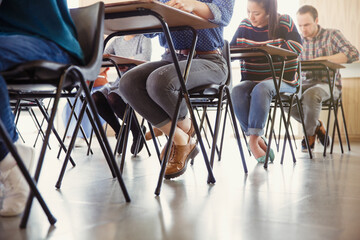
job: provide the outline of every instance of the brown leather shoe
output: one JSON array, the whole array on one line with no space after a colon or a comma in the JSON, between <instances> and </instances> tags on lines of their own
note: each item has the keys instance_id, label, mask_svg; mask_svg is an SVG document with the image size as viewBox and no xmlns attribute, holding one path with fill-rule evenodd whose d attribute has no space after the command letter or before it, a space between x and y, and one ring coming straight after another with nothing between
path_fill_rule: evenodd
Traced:
<instances>
[{"instance_id":1,"label":"brown leather shoe","mask_svg":"<svg viewBox=\"0 0 360 240\"><path fill-rule=\"evenodd\" d=\"M160 160L162 161L164 157L166 146L167 148L167 143L166 143L163 148L160 154ZM174 147L174 144L172 144L172 146L170 150L170 152L169 159L172 155L174 150L173 151Z\"/></svg>"},{"instance_id":2,"label":"brown leather shoe","mask_svg":"<svg viewBox=\"0 0 360 240\"><path fill-rule=\"evenodd\" d=\"M308 142L310 146L310 150L313 150L315 145L316 135L312 135L314 136L308 136ZM308 150L307 145L306 147L305 137L303 137L303 139L301 143L302 148L302 152L307 152Z\"/></svg>"},{"instance_id":3,"label":"brown leather shoe","mask_svg":"<svg viewBox=\"0 0 360 240\"><path fill-rule=\"evenodd\" d=\"M163 135L163 133L160 129L156 128L153 128L154 133L155 137L157 137ZM151 140L152 138L151 132L149 130L147 133L146 131L145 137L146 141Z\"/></svg>"},{"instance_id":4,"label":"brown leather shoe","mask_svg":"<svg viewBox=\"0 0 360 240\"><path fill-rule=\"evenodd\" d=\"M190 138L194 136L195 134L195 130L193 125L191 121L191 125L190 128L187 133ZM164 156L166 147L167 147L167 143L166 143L163 148L160 154L160 160L162 161ZM169 151L171 151L169 156L171 157L173 153L172 153L174 148L174 144L173 143L171 150Z\"/></svg>"},{"instance_id":5,"label":"brown leather shoe","mask_svg":"<svg viewBox=\"0 0 360 240\"><path fill-rule=\"evenodd\" d=\"M324 147L325 144L326 130L322 122L323 121L318 120L320 124L317 128L316 127L315 134L316 134L318 139ZM330 136L328 136L327 141L327 148L330 144Z\"/></svg>"},{"instance_id":6,"label":"brown leather shoe","mask_svg":"<svg viewBox=\"0 0 360 240\"><path fill-rule=\"evenodd\" d=\"M172 151L168 162L166 167L165 174L165 179L169 179L177 177L181 175L186 171L187 165L190 159L194 159L199 152L196 141L192 138L190 138L188 144L186 145L174 145L173 143L173 151Z\"/></svg>"}]
</instances>

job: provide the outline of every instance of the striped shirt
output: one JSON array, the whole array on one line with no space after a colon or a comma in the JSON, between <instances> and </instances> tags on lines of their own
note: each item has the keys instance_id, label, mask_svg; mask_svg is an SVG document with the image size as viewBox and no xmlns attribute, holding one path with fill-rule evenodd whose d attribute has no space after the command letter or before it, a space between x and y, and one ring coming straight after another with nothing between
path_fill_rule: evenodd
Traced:
<instances>
[{"instance_id":1,"label":"striped shirt","mask_svg":"<svg viewBox=\"0 0 360 240\"><path fill-rule=\"evenodd\" d=\"M231 19L233 13L234 3L235 0L198 0L199 2L203 2L208 6L212 13L214 18L208 20L220 26L219 27L210 29L202 29L197 31L198 35L198 39L196 47L196 51L211 51L223 47L223 34L224 26L228 25ZM192 42L193 35L191 31L175 31L171 33L171 34L175 49L181 50L184 49L190 49ZM167 42L163 33L152 35L146 35L151 36L159 35L160 45L166 48L168 48ZM160 2L165 3L170 0L160 0Z\"/></svg>"},{"instance_id":2,"label":"striped shirt","mask_svg":"<svg viewBox=\"0 0 360 240\"><path fill-rule=\"evenodd\" d=\"M347 58L349 63L359 60L359 53L357 49L345 38L339 30L331 29L325 29L318 26L319 28L318 34L313 38L309 40L303 38L303 45L304 49L300 56L300 60L310 60L318 57L334 55L338 53L344 53ZM302 72L303 84L306 85L314 85L321 82L327 82L327 71L319 71L313 72L309 71L305 72L306 71ZM341 76L338 70L336 73L336 86L341 89Z\"/></svg>"},{"instance_id":3,"label":"striped shirt","mask_svg":"<svg viewBox=\"0 0 360 240\"><path fill-rule=\"evenodd\" d=\"M300 54L302 50L301 38L293 21L289 15L279 15L279 27L276 35L276 39L269 39L268 34L268 26L262 27L263 28L254 27L251 23L249 19L244 19L240 24L230 44L240 46L247 47L262 44L260 45L266 44L286 49L294 52ZM260 81L268 79L272 76L270 66L265 58L256 58L252 59L240 60L242 80ZM294 86L298 84L297 70L298 66L298 58L290 59L285 61L284 81ZM273 58L276 76L280 76L281 64L279 59Z\"/></svg>"}]
</instances>

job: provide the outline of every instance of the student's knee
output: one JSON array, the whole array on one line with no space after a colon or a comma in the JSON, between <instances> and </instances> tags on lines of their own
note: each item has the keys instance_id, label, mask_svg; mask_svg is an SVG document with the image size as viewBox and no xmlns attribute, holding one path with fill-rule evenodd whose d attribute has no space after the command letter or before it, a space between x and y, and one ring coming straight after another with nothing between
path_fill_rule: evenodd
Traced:
<instances>
[{"instance_id":1,"label":"student's knee","mask_svg":"<svg viewBox=\"0 0 360 240\"><path fill-rule=\"evenodd\" d=\"M273 86L273 83L262 82L258 84L257 84L253 89L251 93L251 97L257 98L261 98L272 99L276 94L275 95L275 90Z\"/></svg>"},{"instance_id":2,"label":"student's knee","mask_svg":"<svg viewBox=\"0 0 360 240\"><path fill-rule=\"evenodd\" d=\"M320 89L310 89L306 91L305 91L302 96L301 100L303 105L309 105L320 104L322 101L321 92L319 91L323 91Z\"/></svg>"},{"instance_id":3,"label":"student's knee","mask_svg":"<svg viewBox=\"0 0 360 240\"><path fill-rule=\"evenodd\" d=\"M159 98L160 96L168 94L165 92L171 92L176 91L175 86L172 86L171 81L166 75L162 74L158 74L157 72L154 72L149 75L147 80L146 83L146 89L150 97L153 99Z\"/></svg>"},{"instance_id":4,"label":"student's knee","mask_svg":"<svg viewBox=\"0 0 360 240\"><path fill-rule=\"evenodd\" d=\"M129 93L132 93L134 89L134 83L131 78L124 77L127 75L124 75L121 79L119 83L119 89L122 97L123 95L126 99L128 97Z\"/></svg>"},{"instance_id":5,"label":"student's knee","mask_svg":"<svg viewBox=\"0 0 360 240\"><path fill-rule=\"evenodd\" d=\"M241 100L246 99L250 97L250 89L248 88L247 84L240 84L233 87L231 94L232 101L235 103L236 102L243 101Z\"/></svg>"}]
</instances>

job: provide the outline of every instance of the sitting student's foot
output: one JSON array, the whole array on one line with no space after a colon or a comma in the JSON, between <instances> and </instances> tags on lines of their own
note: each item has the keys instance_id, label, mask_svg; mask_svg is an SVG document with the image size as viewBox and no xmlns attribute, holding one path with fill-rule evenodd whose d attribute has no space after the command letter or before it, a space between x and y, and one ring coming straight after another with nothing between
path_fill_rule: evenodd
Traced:
<instances>
[{"instance_id":1,"label":"sitting student's foot","mask_svg":"<svg viewBox=\"0 0 360 240\"><path fill-rule=\"evenodd\" d=\"M166 167L165 174L165 179L169 179L177 177L183 174L186 170L189 160L194 159L199 152L199 150L197 146L197 142L193 138L189 138L188 144L184 145L177 145L173 144L172 147L169 158L169 160Z\"/></svg>"},{"instance_id":2,"label":"sitting student's foot","mask_svg":"<svg viewBox=\"0 0 360 240\"><path fill-rule=\"evenodd\" d=\"M81 137L77 137L75 141L74 146L75 148L79 148L86 147L87 145L86 141L85 139ZM72 138L71 136L67 136L64 141L64 145L68 148L70 144Z\"/></svg>"},{"instance_id":3,"label":"sitting student's foot","mask_svg":"<svg viewBox=\"0 0 360 240\"><path fill-rule=\"evenodd\" d=\"M157 137L163 135L163 132L159 129L154 127L153 129L155 137ZM151 140L152 138L151 132L149 130L147 133L146 131L145 137L146 141Z\"/></svg>"},{"instance_id":4,"label":"sitting student's foot","mask_svg":"<svg viewBox=\"0 0 360 240\"><path fill-rule=\"evenodd\" d=\"M16 164L6 171L0 171L0 180L3 184L3 204L0 210L0 216L7 217L16 216L22 213L25 207L25 206L29 192L29 188L28 184L22 174L17 164ZM35 156L35 149L21 144L15 144L15 145L20 156L21 157L26 168L30 171L34 162ZM7 156L13 159L10 161L15 161L10 152Z\"/></svg>"},{"instance_id":5,"label":"sitting student's foot","mask_svg":"<svg viewBox=\"0 0 360 240\"><path fill-rule=\"evenodd\" d=\"M263 136L262 135L259 141L259 144L261 148L262 148L265 153L266 153L268 147L268 143L267 139ZM270 162L273 162L275 158L275 156L274 152L272 148L270 148L269 153L269 158Z\"/></svg>"},{"instance_id":6,"label":"sitting student's foot","mask_svg":"<svg viewBox=\"0 0 360 240\"><path fill-rule=\"evenodd\" d=\"M264 163L265 161L266 153L261 147L259 144L259 141L260 137L257 138L253 137L254 138L250 138L249 143L249 148L253 155L256 160L260 163Z\"/></svg>"},{"instance_id":7,"label":"sitting student's foot","mask_svg":"<svg viewBox=\"0 0 360 240\"><path fill-rule=\"evenodd\" d=\"M85 147L87 146L87 142L86 142L85 138L79 137L77 137L75 143L75 148L80 148Z\"/></svg>"},{"instance_id":8,"label":"sitting student's foot","mask_svg":"<svg viewBox=\"0 0 360 240\"><path fill-rule=\"evenodd\" d=\"M138 141L139 141L137 154L138 153L142 150L142 149L144 145L144 139L141 135L140 132L137 132L137 134L133 134L133 142L130 150L132 154L135 154L136 150L136 146ZM143 133L145 134L146 130L146 128L144 125L142 128Z\"/></svg>"},{"instance_id":9,"label":"sitting student's foot","mask_svg":"<svg viewBox=\"0 0 360 240\"><path fill-rule=\"evenodd\" d=\"M315 131L315 133L318 138L320 142L324 147L325 143L326 135L326 130L322 122L323 121L318 120L319 122L319 127L318 125ZM330 136L328 136L327 139L327 148L330 144Z\"/></svg>"},{"instance_id":10,"label":"sitting student's foot","mask_svg":"<svg viewBox=\"0 0 360 240\"><path fill-rule=\"evenodd\" d=\"M308 136L308 142L310 146L310 147L311 152L314 148L315 143L316 135L312 135L314 136ZM302 152L308 152L308 149L306 144L305 137L304 137L301 143Z\"/></svg>"}]
</instances>

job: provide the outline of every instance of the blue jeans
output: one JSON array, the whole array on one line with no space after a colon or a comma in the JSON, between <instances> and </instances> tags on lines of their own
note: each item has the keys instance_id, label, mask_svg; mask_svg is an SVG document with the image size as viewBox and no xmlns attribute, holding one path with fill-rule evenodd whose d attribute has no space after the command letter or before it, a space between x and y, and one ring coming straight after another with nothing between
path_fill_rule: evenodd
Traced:
<instances>
[{"instance_id":1,"label":"blue jeans","mask_svg":"<svg viewBox=\"0 0 360 240\"><path fill-rule=\"evenodd\" d=\"M72 58L62 49L57 45L50 41L36 37L21 35L0 35L0 72L4 71L18 64L33 60L47 60L62 63L69 63L73 62ZM13 142L15 142L18 138L14 122L14 118L10 106L6 83L0 73L0 118L3 123ZM0 138L0 161L4 159L8 152L8 150L2 140Z\"/></svg>"},{"instance_id":2,"label":"blue jeans","mask_svg":"<svg viewBox=\"0 0 360 240\"><path fill-rule=\"evenodd\" d=\"M276 92L275 87L273 83L273 79L258 82L250 81L246 80L241 82L232 89L231 98L233 102L234 108L235 113L238 119L243 130L247 136L251 135L255 135L260 136L264 134L264 128L270 108L270 105L273 97L276 96ZM282 81L280 89L280 93L286 92L290 93L294 93L296 91L296 87L290 85Z\"/></svg>"}]
</instances>

